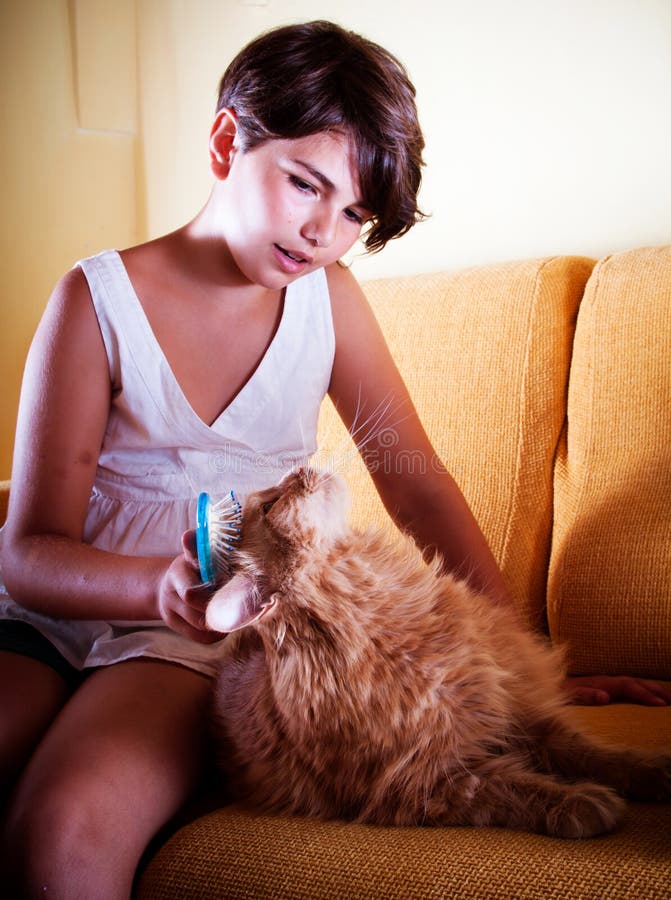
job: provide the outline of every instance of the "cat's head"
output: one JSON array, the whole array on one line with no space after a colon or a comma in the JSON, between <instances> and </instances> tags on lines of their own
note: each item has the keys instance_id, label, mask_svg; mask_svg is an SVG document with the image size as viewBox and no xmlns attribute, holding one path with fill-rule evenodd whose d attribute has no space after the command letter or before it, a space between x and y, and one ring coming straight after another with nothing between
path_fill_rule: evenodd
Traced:
<instances>
[{"instance_id":1,"label":"cat's head","mask_svg":"<svg viewBox=\"0 0 671 900\"><path fill-rule=\"evenodd\" d=\"M277 486L251 494L245 503L243 514L244 525L241 544L232 554L233 575L230 580L216 591L207 607L206 620L208 628L222 632L234 631L256 622L272 611L285 592L291 592L292 579L297 571L307 565L315 566L328 555L334 544L347 533L349 498L344 482L338 475L320 473L311 468L300 468L287 475Z\"/></svg>"}]
</instances>

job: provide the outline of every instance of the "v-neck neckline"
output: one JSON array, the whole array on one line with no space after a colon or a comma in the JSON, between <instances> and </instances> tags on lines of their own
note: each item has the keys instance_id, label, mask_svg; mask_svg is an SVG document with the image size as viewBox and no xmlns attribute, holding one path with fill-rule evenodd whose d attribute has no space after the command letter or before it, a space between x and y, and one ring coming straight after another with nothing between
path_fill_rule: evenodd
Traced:
<instances>
[{"instance_id":1,"label":"v-neck neckline","mask_svg":"<svg viewBox=\"0 0 671 900\"><path fill-rule=\"evenodd\" d=\"M124 262L119 252L115 250L116 260L126 282L129 294L136 307L137 316L146 338L155 349L162 367L167 374L174 395L192 418L196 420L199 426L210 431L217 431L217 425L237 406L242 403L252 384L274 355L279 336L286 326L288 303L292 284L287 285L283 293L281 314L273 335L263 354L249 376L213 421L209 424L197 413L184 391L152 327L148 317L136 291Z\"/></svg>"}]
</instances>

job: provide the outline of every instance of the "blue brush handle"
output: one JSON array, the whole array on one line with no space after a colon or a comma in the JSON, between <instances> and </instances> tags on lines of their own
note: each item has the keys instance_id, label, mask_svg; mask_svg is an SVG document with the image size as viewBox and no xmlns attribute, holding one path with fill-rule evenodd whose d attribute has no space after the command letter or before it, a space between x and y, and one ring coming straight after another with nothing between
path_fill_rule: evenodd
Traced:
<instances>
[{"instance_id":1,"label":"blue brush handle","mask_svg":"<svg viewBox=\"0 0 671 900\"><path fill-rule=\"evenodd\" d=\"M208 493L203 492L198 496L196 535L197 551L201 580L204 584L215 583L215 574L210 545L209 522L210 499Z\"/></svg>"}]
</instances>

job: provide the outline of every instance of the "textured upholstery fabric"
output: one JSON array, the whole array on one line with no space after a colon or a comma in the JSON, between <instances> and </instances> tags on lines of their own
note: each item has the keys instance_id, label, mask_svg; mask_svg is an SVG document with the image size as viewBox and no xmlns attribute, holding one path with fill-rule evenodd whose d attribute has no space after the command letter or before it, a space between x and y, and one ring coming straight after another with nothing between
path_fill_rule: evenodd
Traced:
<instances>
[{"instance_id":1,"label":"textured upholstery fabric","mask_svg":"<svg viewBox=\"0 0 671 900\"><path fill-rule=\"evenodd\" d=\"M606 837L583 841L567 841L500 829L452 828L378 828L342 823L254 815L235 807L227 807L200 818L174 835L150 862L139 883L138 900L205 900L219 898L238 900L332 900L442 898L496 900L547 900L551 898L667 900L671 881L671 805L630 804L622 829ZM671 710L624 706L574 709L577 721L609 740L662 748L671 746Z\"/></svg>"},{"instance_id":2,"label":"textured upholstery fabric","mask_svg":"<svg viewBox=\"0 0 671 900\"><path fill-rule=\"evenodd\" d=\"M551 533L553 461L564 418L566 387L575 320L580 299L594 262L579 257L559 257L486 266L462 271L375 281L365 285L367 294L436 451L459 483L494 552L517 606L532 625L542 625L545 613L545 585ZM387 517L366 471L332 407L325 405L321 420L320 458L324 465L335 464L351 485L354 520L360 524L381 524ZM426 461L409 459L408 465L423 465Z\"/></svg>"},{"instance_id":3,"label":"textured upholstery fabric","mask_svg":"<svg viewBox=\"0 0 671 900\"><path fill-rule=\"evenodd\" d=\"M548 590L548 613L551 635L556 642L567 642L570 668L575 673L629 673L671 679L671 246L625 252L600 261L589 281L577 321L568 397L568 424L559 449L555 478L555 521Z\"/></svg>"}]
</instances>

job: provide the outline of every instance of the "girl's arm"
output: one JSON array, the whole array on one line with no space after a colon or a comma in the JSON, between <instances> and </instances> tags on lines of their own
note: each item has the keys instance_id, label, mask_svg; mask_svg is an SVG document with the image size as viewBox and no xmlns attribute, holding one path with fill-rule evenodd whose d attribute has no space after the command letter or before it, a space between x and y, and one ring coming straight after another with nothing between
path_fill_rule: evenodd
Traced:
<instances>
[{"instance_id":1,"label":"girl's arm","mask_svg":"<svg viewBox=\"0 0 671 900\"><path fill-rule=\"evenodd\" d=\"M372 436L361 450L379 494L387 510L399 528L412 534L418 545L428 554L438 551L443 558L447 569L468 580L473 587L499 601L510 602L499 568L483 535L458 486L439 460L422 425L403 381L392 358L378 324L357 282L348 270L336 265L327 270L336 338L336 352L329 394L350 433L370 416L373 422L385 411ZM402 460L414 459L411 470Z\"/></svg>"},{"instance_id":2,"label":"girl's arm","mask_svg":"<svg viewBox=\"0 0 671 900\"><path fill-rule=\"evenodd\" d=\"M9 510L3 538L2 575L9 593L22 606L59 618L145 620L162 618L172 627L199 639L197 633L202 611L180 606L187 591L196 586L198 579L184 556L176 559L131 557L105 552L82 543L83 527L111 401L111 386L107 357L85 277L78 267L63 276L50 299L31 346L25 370L18 419ZM201 598L192 598L197 606L205 606Z\"/></svg>"}]
</instances>

